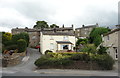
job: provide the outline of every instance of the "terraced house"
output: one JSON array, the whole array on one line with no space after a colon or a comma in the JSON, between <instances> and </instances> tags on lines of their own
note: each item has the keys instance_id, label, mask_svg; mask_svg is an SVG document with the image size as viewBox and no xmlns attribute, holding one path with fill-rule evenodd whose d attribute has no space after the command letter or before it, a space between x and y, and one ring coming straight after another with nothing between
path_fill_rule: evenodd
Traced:
<instances>
[{"instance_id":1,"label":"terraced house","mask_svg":"<svg viewBox=\"0 0 120 78\"><path fill-rule=\"evenodd\" d=\"M75 29L75 34L76 38L85 38L89 37L90 32L94 29L92 28L98 27L98 23L95 24L97 25L87 25L89 26L82 25L82 27L78 28Z\"/></svg>"},{"instance_id":2,"label":"terraced house","mask_svg":"<svg viewBox=\"0 0 120 78\"><path fill-rule=\"evenodd\" d=\"M41 34L40 34L41 32L44 34L44 33L47 33L47 35L50 35L51 36L52 32L56 31L56 33L53 33L57 35L57 34L59 35L58 33L72 33L72 35L74 34L73 25L71 27L65 27L64 26L59 28L44 28L44 29L34 29L34 28L31 29L31 28L27 28L26 26L25 28L13 28L11 32L12 32L12 34L14 35L14 34L17 34L22 32L25 32L29 34L30 40L29 39L30 43L29 43L29 47L34 47L38 45L42 46L40 45L41 42L40 42L41 39L40 38L41 38ZM49 33L49 34L48 33ZM51 33L51 34L50 33ZM66 34L65 34L66 35Z\"/></svg>"},{"instance_id":3,"label":"terraced house","mask_svg":"<svg viewBox=\"0 0 120 78\"><path fill-rule=\"evenodd\" d=\"M106 47L108 47L107 53L111 55L113 59L118 60L118 51L120 44L118 42L120 31L120 27L116 28L118 29L115 29L108 33L104 34L102 40L103 38L103 42L102 45Z\"/></svg>"}]
</instances>

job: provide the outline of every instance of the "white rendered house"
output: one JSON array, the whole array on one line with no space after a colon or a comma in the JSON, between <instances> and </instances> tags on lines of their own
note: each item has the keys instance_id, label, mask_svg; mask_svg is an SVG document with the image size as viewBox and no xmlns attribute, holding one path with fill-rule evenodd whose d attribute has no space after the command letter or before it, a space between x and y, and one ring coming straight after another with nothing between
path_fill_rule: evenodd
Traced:
<instances>
[{"instance_id":1,"label":"white rendered house","mask_svg":"<svg viewBox=\"0 0 120 78\"><path fill-rule=\"evenodd\" d=\"M41 34L40 38L40 42L41 52L43 54L45 54L46 49L47 50L50 50L54 52L64 51L71 50L73 51L74 46L75 48L75 41L76 43L75 38L75 37L74 33L73 33L68 32L70 33L66 32L68 33L63 32L58 32L52 31L50 32L46 31L48 32L43 31L39 33Z\"/></svg>"}]
</instances>

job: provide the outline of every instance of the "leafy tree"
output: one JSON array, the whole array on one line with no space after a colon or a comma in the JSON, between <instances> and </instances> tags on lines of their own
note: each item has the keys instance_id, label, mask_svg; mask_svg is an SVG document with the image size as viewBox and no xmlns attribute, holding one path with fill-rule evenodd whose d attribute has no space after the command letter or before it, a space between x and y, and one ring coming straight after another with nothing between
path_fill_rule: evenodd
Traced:
<instances>
[{"instance_id":1,"label":"leafy tree","mask_svg":"<svg viewBox=\"0 0 120 78\"><path fill-rule=\"evenodd\" d=\"M46 23L48 22L42 21L38 21L37 20L36 25L35 24L33 28L40 29L45 28L49 28L48 24Z\"/></svg>"},{"instance_id":2,"label":"leafy tree","mask_svg":"<svg viewBox=\"0 0 120 78\"><path fill-rule=\"evenodd\" d=\"M27 43L27 47L29 44L29 37L28 33L22 32L24 33L21 33L13 35L12 40L15 44L16 44L19 39L24 39Z\"/></svg>"},{"instance_id":3,"label":"leafy tree","mask_svg":"<svg viewBox=\"0 0 120 78\"><path fill-rule=\"evenodd\" d=\"M55 24L53 24L49 26L51 27L49 28L58 28L60 27Z\"/></svg>"},{"instance_id":4,"label":"leafy tree","mask_svg":"<svg viewBox=\"0 0 120 78\"><path fill-rule=\"evenodd\" d=\"M82 50L83 52L87 52L89 56L90 52L91 53L95 54L97 52L96 47L94 44L87 44Z\"/></svg>"},{"instance_id":5,"label":"leafy tree","mask_svg":"<svg viewBox=\"0 0 120 78\"><path fill-rule=\"evenodd\" d=\"M94 28L91 32L89 37L89 41L90 43L94 43L96 45L94 46L98 46L102 41L102 39L101 35L110 31L110 29L102 27L96 27L98 28Z\"/></svg>"},{"instance_id":6,"label":"leafy tree","mask_svg":"<svg viewBox=\"0 0 120 78\"><path fill-rule=\"evenodd\" d=\"M12 34L8 32L2 32L2 43L5 44L6 44L6 42L11 40L12 38Z\"/></svg>"},{"instance_id":7,"label":"leafy tree","mask_svg":"<svg viewBox=\"0 0 120 78\"><path fill-rule=\"evenodd\" d=\"M17 40L18 50L20 53L25 51L27 47L27 43L26 40L22 39L18 39L20 40Z\"/></svg>"},{"instance_id":8,"label":"leafy tree","mask_svg":"<svg viewBox=\"0 0 120 78\"><path fill-rule=\"evenodd\" d=\"M101 48L99 48L97 53L100 54L107 54L107 51L105 51L109 48L101 46L99 47Z\"/></svg>"},{"instance_id":9,"label":"leafy tree","mask_svg":"<svg viewBox=\"0 0 120 78\"><path fill-rule=\"evenodd\" d=\"M81 44L83 45L88 43L88 39L87 38L85 39L78 39L76 43L76 47L77 46Z\"/></svg>"}]
</instances>

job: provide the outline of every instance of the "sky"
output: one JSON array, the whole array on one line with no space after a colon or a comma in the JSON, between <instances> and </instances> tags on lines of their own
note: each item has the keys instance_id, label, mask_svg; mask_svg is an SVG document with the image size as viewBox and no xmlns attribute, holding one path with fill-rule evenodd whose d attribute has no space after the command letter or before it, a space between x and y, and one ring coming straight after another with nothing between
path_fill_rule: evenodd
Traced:
<instances>
[{"instance_id":1,"label":"sky","mask_svg":"<svg viewBox=\"0 0 120 78\"><path fill-rule=\"evenodd\" d=\"M82 26L83 24L86 25L93 25L97 23L100 25L98 26L114 26L118 24L118 4L119 0L0 0L0 31L12 32L11 31L11 29L14 28L18 27L19 28L26 28L24 27L32 28L36 23L36 21L46 21L49 25L54 24L56 24L61 27L64 23L64 26L69 27L73 24L74 26L74 28L78 28Z\"/></svg>"}]
</instances>

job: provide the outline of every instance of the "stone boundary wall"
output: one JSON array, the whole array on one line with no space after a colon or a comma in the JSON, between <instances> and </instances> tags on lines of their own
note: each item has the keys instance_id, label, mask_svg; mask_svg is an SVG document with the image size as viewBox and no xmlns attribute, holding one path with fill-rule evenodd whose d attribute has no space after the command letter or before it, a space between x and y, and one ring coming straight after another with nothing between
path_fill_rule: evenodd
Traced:
<instances>
[{"instance_id":1,"label":"stone boundary wall","mask_svg":"<svg viewBox=\"0 0 120 78\"><path fill-rule=\"evenodd\" d=\"M24 53L14 53L9 57L3 57L2 60L2 66L5 67L14 66L20 63L23 57L25 57L26 53L27 52L22 52Z\"/></svg>"}]
</instances>

